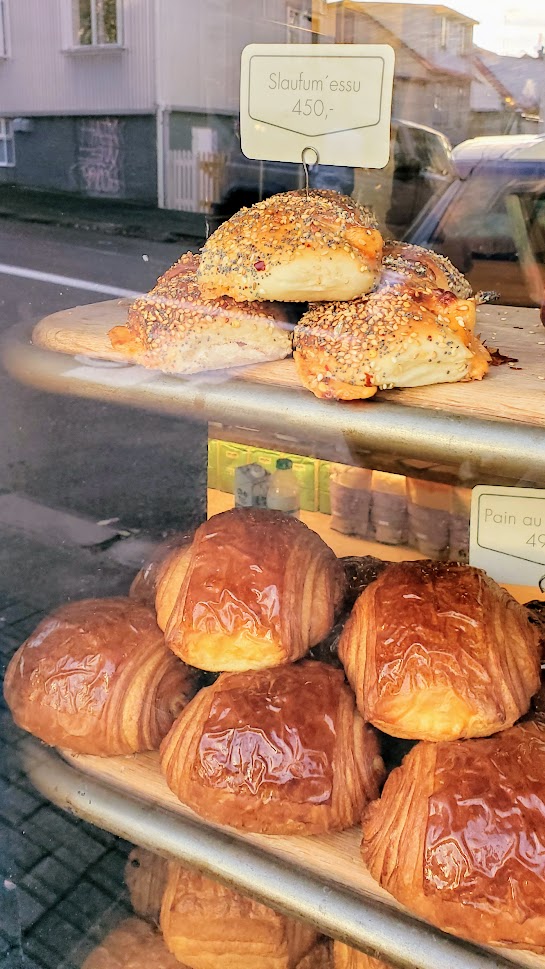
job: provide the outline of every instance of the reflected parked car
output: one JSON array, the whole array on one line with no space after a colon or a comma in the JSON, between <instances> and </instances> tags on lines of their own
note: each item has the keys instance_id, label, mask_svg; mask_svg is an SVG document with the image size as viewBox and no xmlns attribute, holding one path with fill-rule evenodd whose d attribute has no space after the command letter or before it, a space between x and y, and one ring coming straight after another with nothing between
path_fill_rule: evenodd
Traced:
<instances>
[{"instance_id":1,"label":"reflected parked car","mask_svg":"<svg viewBox=\"0 0 545 969\"><path fill-rule=\"evenodd\" d=\"M309 185L318 188L330 188L355 197L358 201L373 208L381 225L397 238L406 231L422 208L432 197L437 199L455 177L450 144L442 133L432 128L398 119L392 119L390 161L384 169L359 169L318 165L310 169ZM231 152L224 174L224 191L221 201L215 205L212 226L230 217L242 206L247 206L276 193L301 188L304 184L303 165L273 162L248 160L238 148Z\"/></svg>"},{"instance_id":2,"label":"reflected parked car","mask_svg":"<svg viewBox=\"0 0 545 969\"><path fill-rule=\"evenodd\" d=\"M502 302L509 305L533 306L541 304L545 279L545 135L474 139L457 146L453 153L454 163L463 177L458 177L439 199L433 200L421 213L405 235L406 240L445 254L466 274L475 290L497 290Z\"/></svg>"}]
</instances>

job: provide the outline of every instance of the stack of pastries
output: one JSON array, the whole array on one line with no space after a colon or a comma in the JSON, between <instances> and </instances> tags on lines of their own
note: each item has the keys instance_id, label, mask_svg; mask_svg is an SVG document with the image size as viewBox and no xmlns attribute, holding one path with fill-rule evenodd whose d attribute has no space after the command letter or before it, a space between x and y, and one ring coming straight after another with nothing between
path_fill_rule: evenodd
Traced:
<instances>
[{"instance_id":1,"label":"stack of pastries","mask_svg":"<svg viewBox=\"0 0 545 969\"><path fill-rule=\"evenodd\" d=\"M320 537L295 518L262 509L237 509L212 517L191 536L181 536L133 582L130 597L70 603L44 620L10 660L4 691L16 722L46 742L81 753L109 756L156 750L167 784L181 802L209 822L267 835L312 835L347 829L363 820L363 857L372 875L406 907L446 929L478 940L545 951L545 718L529 706L540 687L542 640L536 612L521 605L482 571L465 565L423 560L385 565L374 560L342 563ZM187 911L179 918L176 887L161 915L167 946L190 967L197 946ZM285 948L279 966L295 966L311 937L276 918L263 932ZM379 735L416 744L386 780ZM335 966L376 967L340 947L335 957ZM139 908L143 913L162 890L162 882L150 878ZM250 910L256 932L263 916L247 902L240 906L241 919ZM224 889L213 895L218 913L225 908ZM225 942L225 932L218 921L216 938ZM335 629L339 648L330 653ZM196 899L205 888L193 886Z\"/></svg>"},{"instance_id":2,"label":"stack of pastries","mask_svg":"<svg viewBox=\"0 0 545 969\"><path fill-rule=\"evenodd\" d=\"M237 213L210 236L198 256L189 252L161 277L152 291L132 304L126 325L113 328L109 335L113 348L143 366L185 374L281 359L292 352L302 384L319 397L346 400L368 398L381 389L480 379L487 373L490 357L475 334L476 300L468 283L447 258L416 246L395 242L385 243L372 213L351 199L329 190L282 192Z\"/></svg>"}]
</instances>

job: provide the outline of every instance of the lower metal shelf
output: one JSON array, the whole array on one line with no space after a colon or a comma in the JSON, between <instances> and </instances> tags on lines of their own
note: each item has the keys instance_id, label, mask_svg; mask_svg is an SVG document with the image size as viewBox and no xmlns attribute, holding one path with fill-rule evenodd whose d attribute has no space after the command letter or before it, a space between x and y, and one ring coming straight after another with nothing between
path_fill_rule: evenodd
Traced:
<instances>
[{"instance_id":1,"label":"lower metal shelf","mask_svg":"<svg viewBox=\"0 0 545 969\"><path fill-rule=\"evenodd\" d=\"M288 864L239 836L175 814L135 797L130 797L68 765L58 753L29 737L23 744L24 765L29 778L39 791L60 807L100 827L164 856L181 861L241 890L280 911L300 918L314 925L322 932L372 955L383 957L402 969L512 969L522 962L461 941L374 900L326 881L294 865Z\"/></svg>"}]
</instances>

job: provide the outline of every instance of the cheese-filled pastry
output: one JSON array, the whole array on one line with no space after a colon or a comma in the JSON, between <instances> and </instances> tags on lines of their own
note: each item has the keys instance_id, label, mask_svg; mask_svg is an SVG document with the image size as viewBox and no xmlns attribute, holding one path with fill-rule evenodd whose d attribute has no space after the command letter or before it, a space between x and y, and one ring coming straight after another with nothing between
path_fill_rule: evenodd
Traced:
<instances>
[{"instance_id":1,"label":"cheese-filled pastry","mask_svg":"<svg viewBox=\"0 0 545 969\"><path fill-rule=\"evenodd\" d=\"M461 299L470 299L473 294L471 286L465 277L446 256L420 246L398 241L386 241L384 244L381 271L377 287L405 284L448 290Z\"/></svg>"},{"instance_id":2,"label":"cheese-filled pastry","mask_svg":"<svg viewBox=\"0 0 545 969\"><path fill-rule=\"evenodd\" d=\"M299 376L303 384L318 397L342 400L366 399L375 395L377 390L481 379L487 372L490 358L488 352L475 335L475 299L460 299L451 291L407 284L381 288L367 296L348 302L314 303L299 321L294 334L294 356Z\"/></svg>"},{"instance_id":3,"label":"cheese-filled pastry","mask_svg":"<svg viewBox=\"0 0 545 969\"><path fill-rule=\"evenodd\" d=\"M161 747L161 765L170 789L185 804L207 820L245 830L270 834L315 834L347 828L357 822L367 801L377 796L384 770L374 729L366 725L356 710L353 692L345 685L342 671L319 662L305 661L269 670L221 674L213 685L200 691L173 726Z\"/></svg>"},{"instance_id":4,"label":"cheese-filled pastry","mask_svg":"<svg viewBox=\"0 0 545 969\"><path fill-rule=\"evenodd\" d=\"M128 918L111 931L100 944L88 955L81 969L190 969L178 961L168 950L160 933L147 922L137 918Z\"/></svg>"},{"instance_id":5,"label":"cheese-filled pastry","mask_svg":"<svg viewBox=\"0 0 545 969\"><path fill-rule=\"evenodd\" d=\"M292 352L292 309L264 301L240 304L229 298L204 298L196 280L200 257L188 252L161 277L150 293L137 299L130 308L126 325L114 327L108 334L112 346L134 363L153 369L184 374L255 364L284 358Z\"/></svg>"},{"instance_id":6,"label":"cheese-filled pastry","mask_svg":"<svg viewBox=\"0 0 545 969\"><path fill-rule=\"evenodd\" d=\"M343 600L346 582L342 565L333 552L318 535L296 518L278 512L255 508L231 510L214 516L198 528L191 546L169 556L158 578L156 605L158 623L164 631L166 644L189 665L208 671L246 670L279 665L299 659L330 632Z\"/></svg>"},{"instance_id":7,"label":"cheese-filled pastry","mask_svg":"<svg viewBox=\"0 0 545 969\"><path fill-rule=\"evenodd\" d=\"M48 744L63 747L78 753L112 756L156 749L181 710L197 688L197 675L177 659L165 645L163 636L150 609L129 598L120 597L78 601L62 606L42 621L12 658L5 675L4 694L16 723Z\"/></svg>"},{"instance_id":8,"label":"cheese-filled pastry","mask_svg":"<svg viewBox=\"0 0 545 969\"><path fill-rule=\"evenodd\" d=\"M260 300L299 301L322 300L348 300L371 291L378 277L382 253L383 241L373 214L346 196L327 190L301 190L274 195L248 208L243 208L214 232L203 246L197 279L202 294L207 299L228 296L237 301Z\"/></svg>"},{"instance_id":9,"label":"cheese-filled pastry","mask_svg":"<svg viewBox=\"0 0 545 969\"><path fill-rule=\"evenodd\" d=\"M349 681L356 693L358 707L364 719L394 737L435 741L486 736L510 727L529 707L531 698L540 686L540 647L538 631L528 620L528 610L481 570L461 564L420 560L392 564L361 594L341 635L338 651Z\"/></svg>"},{"instance_id":10,"label":"cheese-filled pastry","mask_svg":"<svg viewBox=\"0 0 545 969\"><path fill-rule=\"evenodd\" d=\"M545 722L527 720L488 739L417 744L387 779L381 798L369 806L364 816L362 854L372 876L405 907L447 932L492 945L511 946L545 954Z\"/></svg>"},{"instance_id":11,"label":"cheese-filled pastry","mask_svg":"<svg viewBox=\"0 0 545 969\"><path fill-rule=\"evenodd\" d=\"M301 958L314 946L318 933L309 925L277 913L270 908L197 872L190 871L171 862L161 910L161 927L166 945L177 959L195 969L289 969L295 969Z\"/></svg>"}]
</instances>

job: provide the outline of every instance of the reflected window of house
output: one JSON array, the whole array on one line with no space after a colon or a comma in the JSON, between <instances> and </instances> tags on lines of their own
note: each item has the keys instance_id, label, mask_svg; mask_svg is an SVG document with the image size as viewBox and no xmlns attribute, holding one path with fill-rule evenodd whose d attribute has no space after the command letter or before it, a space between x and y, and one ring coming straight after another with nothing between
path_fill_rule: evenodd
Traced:
<instances>
[{"instance_id":1,"label":"reflected window of house","mask_svg":"<svg viewBox=\"0 0 545 969\"><path fill-rule=\"evenodd\" d=\"M75 46L101 46L113 44L120 44L120 25L121 21L120 10L120 0L73 0L73 37Z\"/></svg>"},{"instance_id":2,"label":"reflected window of house","mask_svg":"<svg viewBox=\"0 0 545 969\"><path fill-rule=\"evenodd\" d=\"M9 38L8 19L7 0L0 0L0 58L7 57L9 56Z\"/></svg>"},{"instance_id":3,"label":"reflected window of house","mask_svg":"<svg viewBox=\"0 0 545 969\"><path fill-rule=\"evenodd\" d=\"M0 167L11 167L15 165L15 151L14 142L13 123L11 119L0 118Z\"/></svg>"},{"instance_id":4,"label":"reflected window of house","mask_svg":"<svg viewBox=\"0 0 545 969\"><path fill-rule=\"evenodd\" d=\"M312 16L309 11L300 9L289 5L286 12L287 40L288 43L302 43L308 40L308 36L304 33L312 30Z\"/></svg>"},{"instance_id":5,"label":"reflected window of house","mask_svg":"<svg viewBox=\"0 0 545 969\"><path fill-rule=\"evenodd\" d=\"M441 21L440 44L441 48L446 49L449 43L450 23L448 16L442 16Z\"/></svg>"}]
</instances>

